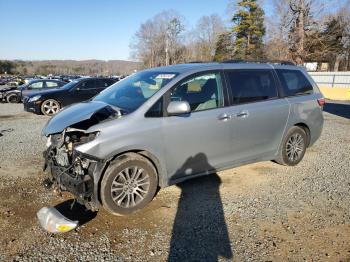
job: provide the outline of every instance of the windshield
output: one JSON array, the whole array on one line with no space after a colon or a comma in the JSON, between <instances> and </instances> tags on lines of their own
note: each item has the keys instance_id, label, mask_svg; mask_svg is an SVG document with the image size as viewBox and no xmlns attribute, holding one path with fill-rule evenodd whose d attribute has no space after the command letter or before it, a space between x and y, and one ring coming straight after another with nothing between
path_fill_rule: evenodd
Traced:
<instances>
[{"instance_id":1,"label":"windshield","mask_svg":"<svg viewBox=\"0 0 350 262\"><path fill-rule=\"evenodd\" d=\"M175 77L177 76L177 73L160 72L150 71L143 71L130 76L106 89L96 96L93 100L98 101L102 101L108 104L115 106L128 112L132 112L138 108L153 95L168 83Z\"/></svg>"}]
</instances>

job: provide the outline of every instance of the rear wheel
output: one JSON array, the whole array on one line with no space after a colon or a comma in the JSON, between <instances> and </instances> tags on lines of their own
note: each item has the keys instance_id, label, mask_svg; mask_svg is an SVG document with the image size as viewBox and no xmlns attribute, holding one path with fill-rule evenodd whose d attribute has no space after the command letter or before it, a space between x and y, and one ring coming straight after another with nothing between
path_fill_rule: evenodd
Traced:
<instances>
[{"instance_id":1,"label":"rear wheel","mask_svg":"<svg viewBox=\"0 0 350 262\"><path fill-rule=\"evenodd\" d=\"M60 106L59 102L53 99L48 99L43 102L41 106L41 111L44 115L51 116L55 114L60 111Z\"/></svg>"},{"instance_id":2,"label":"rear wheel","mask_svg":"<svg viewBox=\"0 0 350 262\"><path fill-rule=\"evenodd\" d=\"M157 190L158 182L157 173L153 165L150 161L136 153L129 153L119 157L113 161L106 171L101 182L101 199L103 207L110 213L114 215L124 215L132 213L146 206L153 198Z\"/></svg>"},{"instance_id":3,"label":"rear wheel","mask_svg":"<svg viewBox=\"0 0 350 262\"><path fill-rule=\"evenodd\" d=\"M17 94L10 94L6 96L6 101L9 103L19 103L20 100Z\"/></svg>"},{"instance_id":4,"label":"rear wheel","mask_svg":"<svg viewBox=\"0 0 350 262\"><path fill-rule=\"evenodd\" d=\"M296 165L303 159L307 146L307 140L308 142L307 136L304 130L297 126L293 126L287 133L284 139L283 139L281 147L279 151L278 157L275 161L280 164L285 165L292 166Z\"/></svg>"}]
</instances>

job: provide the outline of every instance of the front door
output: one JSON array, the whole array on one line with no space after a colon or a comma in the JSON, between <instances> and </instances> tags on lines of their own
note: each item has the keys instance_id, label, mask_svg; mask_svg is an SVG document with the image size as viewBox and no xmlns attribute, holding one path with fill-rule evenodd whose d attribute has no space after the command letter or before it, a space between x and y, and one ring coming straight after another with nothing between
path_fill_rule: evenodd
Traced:
<instances>
[{"instance_id":1,"label":"front door","mask_svg":"<svg viewBox=\"0 0 350 262\"><path fill-rule=\"evenodd\" d=\"M193 175L206 173L210 173L230 162L230 154L231 148L230 143L231 131L229 122L226 114L228 109L224 105L224 92L222 82L223 75L219 72L207 72L209 73L198 74L187 78L166 94L169 101L187 101L190 105L191 109L191 113L185 115L164 117L162 125L165 147L165 154L167 171L170 180Z\"/></svg>"}]
</instances>

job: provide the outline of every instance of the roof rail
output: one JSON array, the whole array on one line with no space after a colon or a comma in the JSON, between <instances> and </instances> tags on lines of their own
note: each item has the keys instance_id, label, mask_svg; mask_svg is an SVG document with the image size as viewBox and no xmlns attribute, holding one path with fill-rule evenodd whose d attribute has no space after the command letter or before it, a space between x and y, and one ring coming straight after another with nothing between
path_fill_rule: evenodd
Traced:
<instances>
[{"instance_id":1,"label":"roof rail","mask_svg":"<svg viewBox=\"0 0 350 262\"><path fill-rule=\"evenodd\" d=\"M188 62L189 64L196 63L208 63L210 62L202 61L190 61Z\"/></svg>"},{"instance_id":2,"label":"roof rail","mask_svg":"<svg viewBox=\"0 0 350 262\"><path fill-rule=\"evenodd\" d=\"M222 63L265 63L272 64L289 65L295 65L292 61L274 60L247 60L237 59L235 60L228 60L220 62Z\"/></svg>"}]
</instances>

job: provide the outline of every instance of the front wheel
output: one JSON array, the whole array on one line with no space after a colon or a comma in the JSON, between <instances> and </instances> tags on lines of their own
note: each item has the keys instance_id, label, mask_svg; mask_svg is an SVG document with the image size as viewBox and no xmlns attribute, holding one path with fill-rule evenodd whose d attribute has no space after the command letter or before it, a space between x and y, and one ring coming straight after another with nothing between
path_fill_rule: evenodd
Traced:
<instances>
[{"instance_id":1,"label":"front wheel","mask_svg":"<svg viewBox=\"0 0 350 262\"><path fill-rule=\"evenodd\" d=\"M147 159L136 153L128 153L116 158L107 169L101 182L101 199L103 207L110 213L114 215L125 215L130 214L146 206L153 198L157 190L158 182L157 173L152 163Z\"/></svg>"},{"instance_id":2,"label":"front wheel","mask_svg":"<svg viewBox=\"0 0 350 262\"><path fill-rule=\"evenodd\" d=\"M280 164L284 165L293 166L297 165L303 158L307 147L307 136L304 130L297 126L293 126L287 133L282 142L281 147L279 151L278 157L275 161Z\"/></svg>"},{"instance_id":3,"label":"front wheel","mask_svg":"<svg viewBox=\"0 0 350 262\"><path fill-rule=\"evenodd\" d=\"M9 103L19 103L20 100L18 95L13 93L14 94L10 94L6 96L6 101Z\"/></svg>"},{"instance_id":4,"label":"front wheel","mask_svg":"<svg viewBox=\"0 0 350 262\"><path fill-rule=\"evenodd\" d=\"M43 102L41 106L41 111L44 115L51 116L59 112L60 108L60 106L59 102L53 99L48 99Z\"/></svg>"}]
</instances>

